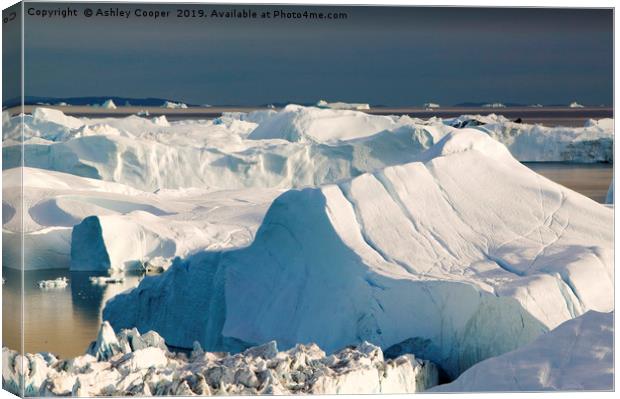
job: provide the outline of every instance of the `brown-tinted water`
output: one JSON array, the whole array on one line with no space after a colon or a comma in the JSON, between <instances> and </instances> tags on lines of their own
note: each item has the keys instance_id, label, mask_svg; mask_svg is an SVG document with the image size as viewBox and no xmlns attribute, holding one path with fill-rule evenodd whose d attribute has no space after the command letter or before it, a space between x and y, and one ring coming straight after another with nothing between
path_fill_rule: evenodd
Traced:
<instances>
[{"instance_id":1,"label":"brown-tinted water","mask_svg":"<svg viewBox=\"0 0 620 399\"><path fill-rule=\"evenodd\" d=\"M83 354L91 341L95 339L101 320L101 312L106 301L113 296L138 284L140 276L125 276L124 284L93 285L88 278L98 274L86 272L70 272L64 268L59 270L48 270L28 271L24 273L24 346L26 352L50 352L65 357ZM3 345L15 349L19 348L19 315L21 276L18 270L3 267L3 277L6 281L3 287ZM63 289L40 289L37 281L54 279L59 277L66 277L69 281L69 286Z\"/></svg>"},{"instance_id":2,"label":"brown-tinted water","mask_svg":"<svg viewBox=\"0 0 620 399\"><path fill-rule=\"evenodd\" d=\"M613 165L604 163L584 164L575 164L556 162L535 162L533 163L524 163L529 168L553 181L582 194L600 203L604 203L613 175Z\"/></svg>"}]
</instances>

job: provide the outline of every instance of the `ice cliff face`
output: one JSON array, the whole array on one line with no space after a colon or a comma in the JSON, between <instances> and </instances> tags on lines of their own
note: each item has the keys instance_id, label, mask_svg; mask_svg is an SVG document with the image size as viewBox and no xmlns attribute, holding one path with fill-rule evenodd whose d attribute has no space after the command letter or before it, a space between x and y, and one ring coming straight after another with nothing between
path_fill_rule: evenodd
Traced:
<instances>
[{"instance_id":1,"label":"ice cliff face","mask_svg":"<svg viewBox=\"0 0 620 399\"><path fill-rule=\"evenodd\" d=\"M562 324L554 330L540 337L528 345L498 357L492 358L475 365L463 373L457 380L452 383L435 387L432 391L444 392L519 391L578 390L612 390L614 383L614 362L613 357L614 325L613 321L614 313L601 313L590 311L583 315Z\"/></svg>"},{"instance_id":2,"label":"ice cliff face","mask_svg":"<svg viewBox=\"0 0 620 399\"><path fill-rule=\"evenodd\" d=\"M498 141L506 145L514 157L523 162L541 162L550 161L577 162L613 162L613 119L605 119L598 121L588 121L583 128L549 127L538 125L531 125L513 122L499 115L492 114L487 116L473 115L467 115L444 121L451 126L473 127L484 132Z\"/></svg>"},{"instance_id":3,"label":"ice cliff face","mask_svg":"<svg viewBox=\"0 0 620 399\"><path fill-rule=\"evenodd\" d=\"M504 146L478 130L462 129L445 136L439 143L419 156L420 161L388 168L333 185L286 192L272 203L250 247L233 251L200 253L178 261L161 277L145 278L139 287L108 302L103 314L116 328L135 327L142 331L157 330L170 344L189 348L195 339L210 350L240 350L247 346L275 340L286 349L300 342L315 342L328 352L367 340L385 349L407 344L416 355L433 361L454 378L475 363L525 345L543 333L589 310L608 311L613 310L613 239L611 210L540 176L518 163Z\"/></svg>"},{"instance_id":4,"label":"ice cliff face","mask_svg":"<svg viewBox=\"0 0 620 399\"><path fill-rule=\"evenodd\" d=\"M27 396L86 396L215 395L304 394L412 393L430 388L438 383L438 369L431 363L408 354L386 361L380 348L365 342L356 347L347 348L328 356L316 344L300 345L281 353L273 341L235 355L205 352L197 343L189 358L182 353L170 353L159 334L152 332L142 335L136 330L123 330L116 336L108 323L103 323L98 336L85 355L73 359L63 360L48 354L22 355L3 347L3 387L19 395L21 380Z\"/></svg>"}]
</instances>

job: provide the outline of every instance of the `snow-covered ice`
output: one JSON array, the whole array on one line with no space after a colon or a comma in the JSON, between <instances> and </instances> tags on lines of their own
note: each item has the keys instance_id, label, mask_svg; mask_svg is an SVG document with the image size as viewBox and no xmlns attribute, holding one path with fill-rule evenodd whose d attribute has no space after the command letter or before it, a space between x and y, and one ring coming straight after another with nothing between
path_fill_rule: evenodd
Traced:
<instances>
[{"instance_id":1,"label":"snow-covered ice","mask_svg":"<svg viewBox=\"0 0 620 399\"><path fill-rule=\"evenodd\" d=\"M613 211L583 196L543 178L515 160L504 146L476 129L454 130L421 156L420 161L391 167L334 185L289 191L274 200L249 248L219 252L202 252L175 262L163 276L145 278L138 287L109 301L103 316L117 328L138 327L141 331L156 330L174 346L190 347L195 339L210 350L238 350L246 346L274 340L287 349L299 342L315 342L328 352L366 340L387 349L409 339L417 343L416 354L434 361L453 377L481 360L518 348L567 320L591 310L608 311L613 310Z\"/></svg>"},{"instance_id":2,"label":"snow-covered ice","mask_svg":"<svg viewBox=\"0 0 620 399\"><path fill-rule=\"evenodd\" d=\"M449 384L438 386L430 390L443 392L520 391L576 390L609 391L614 387L614 313L600 313L592 311L562 324L552 331L541 336L531 343L509 353L478 363L466 371L455 381Z\"/></svg>"},{"instance_id":3,"label":"snow-covered ice","mask_svg":"<svg viewBox=\"0 0 620 399\"><path fill-rule=\"evenodd\" d=\"M417 360L372 361L354 372L331 367L339 352L352 364L382 352L393 354L414 353L454 378L476 363L526 346L547 332L589 311L613 311L613 209L596 203L533 172L517 161L613 162L613 119L592 120L577 128L521 124L493 114L422 120L405 116L379 116L351 110L290 105L282 109L226 114L213 120L168 121L165 117L75 118L45 107L23 116L25 167L21 169L20 120L3 112L3 264L19 268L20 231L23 227L27 269L64 268L110 274L92 282L107 285L120 277L115 273L137 268L162 275L145 277L137 288L110 299L103 315L116 327L159 332L170 345L191 348L196 340L208 351L240 351L273 341L285 351L276 356L289 359L323 353L316 364L325 377L299 388L299 376L271 381L261 393L314 392L353 392L353 386L364 387L364 392L406 392L432 385ZM184 375L194 360L177 358L159 344L128 352L109 325L87 356L68 361L77 371L63 374L49 354L28 355L33 386L42 387L44 364L50 374L45 393L126 394L211 392L256 393L238 380L220 389ZM236 362L239 357L204 354L214 362ZM251 374L234 369L244 382L254 381ZM143 368L150 364L158 371L148 374ZM301 348L297 344L310 342L320 345ZM401 384L422 379L406 388ZM23 176L23 202L19 194ZM125 288L113 284L114 293Z\"/></svg>"},{"instance_id":4,"label":"snow-covered ice","mask_svg":"<svg viewBox=\"0 0 620 399\"><path fill-rule=\"evenodd\" d=\"M370 109L370 105L367 103L357 103L335 102L328 102L324 100L319 100L316 105L321 108L327 108L341 110L366 110Z\"/></svg>"},{"instance_id":5,"label":"snow-covered ice","mask_svg":"<svg viewBox=\"0 0 620 399\"><path fill-rule=\"evenodd\" d=\"M486 116L476 115L465 115L455 118L447 119L443 122L456 127L472 127L484 132L498 141L506 145L514 157L523 162L543 162L547 161L578 162L613 162L613 145L614 133L613 119L588 120L583 128L551 127L540 125L532 125L513 122L500 115L491 114Z\"/></svg>"},{"instance_id":6,"label":"snow-covered ice","mask_svg":"<svg viewBox=\"0 0 620 399\"><path fill-rule=\"evenodd\" d=\"M194 187L213 190L254 188L258 187L284 189L333 183L390 166L410 162L459 126L466 125L482 131L507 145L515 157L522 161L547 161L610 162L613 156L613 127L611 123L592 123L582 128L549 128L537 125L517 124L498 116L479 117L469 116L449 120L433 119L425 121L406 117L368 115L361 112L289 106L279 111L258 111L248 114L229 114L212 121L185 121L170 123L163 117L151 119L137 117L92 119L67 117L59 111L37 108L32 115L25 115L25 141L24 150L26 166L56 171L94 179L121 183L143 191ZM3 155L5 169L17 167L21 163L20 130L16 117L3 121L5 136Z\"/></svg>"},{"instance_id":7,"label":"snow-covered ice","mask_svg":"<svg viewBox=\"0 0 620 399\"><path fill-rule=\"evenodd\" d=\"M197 250L218 249L247 245L251 240L269 204L279 194L280 190L222 191L206 195L206 190L162 190L157 193L144 192L125 185L34 168L23 168L23 202L26 208L21 219L21 194L18 189L22 180L20 167L3 171L3 263L10 267L20 267L20 232L23 224L26 269L71 268L75 270L118 270L141 269L149 262L165 268L175 256L185 256Z\"/></svg>"},{"instance_id":8,"label":"snow-covered ice","mask_svg":"<svg viewBox=\"0 0 620 399\"><path fill-rule=\"evenodd\" d=\"M186 104L179 102L165 101L163 105L162 106L163 108L174 109L185 109L189 107Z\"/></svg>"},{"instance_id":9,"label":"snow-covered ice","mask_svg":"<svg viewBox=\"0 0 620 399\"><path fill-rule=\"evenodd\" d=\"M181 353L170 353L162 338L155 332L141 334L135 329L115 333L108 323L104 321L97 337L85 355L65 360L46 353L22 355L3 347L3 386L11 392L20 393L20 379L27 396L85 396L184 395L313 394L410 393L422 391L438 383L438 370L432 363L407 355L385 361L381 349L366 342L354 347L346 348L328 356L316 344L300 345L281 353L273 341L236 355L206 352L197 343L189 357Z\"/></svg>"}]
</instances>

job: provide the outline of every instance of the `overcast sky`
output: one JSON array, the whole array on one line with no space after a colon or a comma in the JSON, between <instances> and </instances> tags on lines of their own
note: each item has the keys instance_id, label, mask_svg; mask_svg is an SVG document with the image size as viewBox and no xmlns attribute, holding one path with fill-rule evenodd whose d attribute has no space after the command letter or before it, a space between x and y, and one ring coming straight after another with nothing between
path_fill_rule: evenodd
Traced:
<instances>
[{"instance_id":1,"label":"overcast sky","mask_svg":"<svg viewBox=\"0 0 620 399\"><path fill-rule=\"evenodd\" d=\"M365 102L375 105L417 105L430 101L446 105L467 102L493 101L522 103L565 104L574 100L591 105L612 104L613 27L611 10L496 9L339 7L330 10L299 6L251 7L258 12L277 9L346 12L349 18L339 21L178 19L174 17L178 4L170 5L171 17L161 20L83 17L83 7L70 4L81 13L78 18L52 19L25 16L25 95L59 97L92 96L155 97L179 100L194 104L253 105L281 102L315 102L320 99ZM100 7L135 10L136 6L124 4L107 4ZM211 11L231 8L203 5L186 7ZM62 4L32 4L38 9L63 8ZM150 8L160 10L166 6L158 5Z\"/></svg>"}]
</instances>

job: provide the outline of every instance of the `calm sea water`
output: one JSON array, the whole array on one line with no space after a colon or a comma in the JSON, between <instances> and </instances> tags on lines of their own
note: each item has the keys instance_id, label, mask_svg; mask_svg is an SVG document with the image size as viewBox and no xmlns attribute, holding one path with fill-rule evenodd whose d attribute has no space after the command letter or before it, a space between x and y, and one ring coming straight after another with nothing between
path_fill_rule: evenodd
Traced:
<instances>
[{"instance_id":1,"label":"calm sea water","mask_svg":"<svg viewBox=\"0 0 620 399\"><path fill-rule=\"evenodd\" d=\"M138 275L128 275L123 284L100 286L91 284L89 277L95 273L73 272L66 270L45 270L25 272L24 288L24 343L26 352L35 352L48 351L64 357L68 357L83 354L91 341L95 339L101 319L102 310L106 301L121 292L137 285L143 276ZM527 166L546 177L581 193L601 203L606 195L613 173L612 165L596 164L528 163ZM4 267L2 273L6 281L3 287L3 345L16 349L20 347L20 319L19 312L21 292L20 272ZM38 281L58 278L56 277L68 277L70 286L59 290L42 290L37 285Z\"/></svg>"},{"instance_id":2,"label":"calm sea water","mask_svg":"<svg viewBox=\"0 0 620 399\"><path fill-rule=\"evenodd\" d=\"M557 162L538 162L536 163L524 163L529 168L553 181L580 193L598 202L603 203L613 177L613 165L600 163L596 164L573 164Z\"/></svg>"},{"instance_id":3,"label":"calm sea water","mask_svg":"<svg viewBox=\"0 0 620 399\"><path fill-rule=\"evenodd\" d=\"M89 276L102 275L102 273L82 272L70 272L66 269L60 270L50 270L28 271L24 273L24 346L26 352L51 352L65 357L83 354L90 343L95 339L101 320L101 315L105 302L115 295L137 285L142 277L138 275L127 275L123 284L109 284L104 286L94 285L89 281ZM6 282L3 286L3 345L16 349L20 347L19 336L20 315L19 310L21 288L19 271L3 267L2 274ZM42 289L37 286L38 281L54 279L60 277L66 277L69 281L69 286L63 289Z\"/></svg>"}]
</instances>

